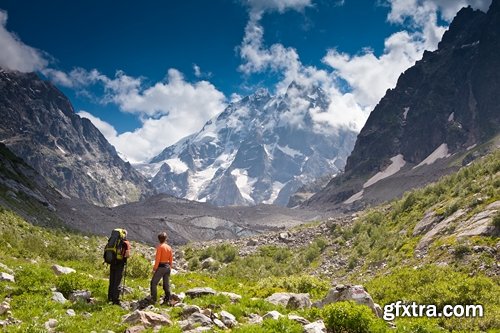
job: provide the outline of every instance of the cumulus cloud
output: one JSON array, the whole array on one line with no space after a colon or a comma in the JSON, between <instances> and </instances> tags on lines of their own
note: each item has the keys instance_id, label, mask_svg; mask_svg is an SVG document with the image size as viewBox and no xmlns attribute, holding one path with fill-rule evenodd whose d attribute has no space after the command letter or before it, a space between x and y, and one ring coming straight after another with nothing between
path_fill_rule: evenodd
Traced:
<instances>
[{"instance_id":1,"label":"cumulus cloud","mask_svg":"<svg viewBox=\"0 0 500 333\"><path fill-rule=\"evenodd\" d=\"M30 72L42 69L48 65L48 61L45 54L41 51L25 44L12 32L7 31L6 26L8 17L7 12L0 10L0 66L7 69L20 71L23 72Z\"/></svg>"},{"instance_id":2,"label":"cumulus cloud","mask_svg":"<svg viewBox=\"0 0 500 333\"><path fill-rule=\"evenodd\" d=\"M266 12L277 11L281 13L287 10L296 10L300 11L307 7L312 6L312 0L243 0L243 3L247 5L250 9L250 11L255 13L260 12Z\"/></svg>"},{"instance_id":3,"label":"cumulus cloud","mask_svg":"<svg viewBox=\"0 0 500 333\"><path fill-rule=\"evenodd\" d=\"M166 147L176 142L182 138L199 130L207 120L222 112L226 106L226 99L223 93L219 91L208 81L200 81L193 83L187 82L179 71L170 68L165 82L158 82L151 86L144 88L142 79L129 76L119 70L113 79L94 71L86 72L81 70L76 71L77 75L69 75L68 78L78 78L72 86L85 82L89 84L101 84L105 92L102 102L117 104L122 111L138 115L142 123L141 127L133 131L120 134L109 124L83 110L79 114L83 117L90 119L94 124L125 158L132 162L142 162L148 160L160 152Z\"/></svg>"}]
</instances>

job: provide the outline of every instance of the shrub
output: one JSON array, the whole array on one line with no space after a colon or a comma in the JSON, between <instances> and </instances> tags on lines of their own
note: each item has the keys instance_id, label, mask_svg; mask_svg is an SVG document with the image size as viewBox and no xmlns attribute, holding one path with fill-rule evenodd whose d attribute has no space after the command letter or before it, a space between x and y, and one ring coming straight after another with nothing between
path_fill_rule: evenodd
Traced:
<instances>
[{"instance_id":1,"label":"shrub","mask_svg":"<svg viewBox=\"0 0 500 333\"><path fill-rule=\"evenodd\" d=\"M29 292L45 292L50 289L51 285L55 279L54 273L49 269L45 267L36 265L27 265L15 274L16 284L18 286L20 293Z\"/></svg>"},{"instance_id":2,"label":"shrub","mask_svg":"<svg viewBox=\"0 0 500 333\"><path fill-rule=\"evenodd\" d=\"M150 277L152 266L148 260L142 255L133 255L127 259L127 263L126 272L128 277L135 278L146 278Z\"/></svg>"},{"instance_id":3,"label":"shrub","mask_svg":"<svg viewBox=\"0 0 500 333\"><path fill-rule=\"evenodd\" d=\"M380 332L385 331L385 323L374 316L373 312L367 306L361 305L351 301L346 302L340 302L327 305L322 312L322 316L326 326L330 332L336 333L353 332L359 333Z\"/></svg>"},{"instance_id":4,"label":"shrub","mask_svg":"<svg viewBox=\"0 0 500 333\"><path fill-rule=\"evenodd\" d=\"M85 275L77 273L72 273L64 275L58 277L56 283L56 287L58 291L62 293L67 298L71 292L78 290L82 290L86 289L89 285L88 279Z\"/></svg>"},{"instance_id":5,"label":"shrub","mask_svg":"<svg viewBox=\"0 0 500 333\"><path fill-rule=\"evenodd\" d=\"M285 317L282 317L277 320L271 319L265 320L262 325L263 329L267 332L298 333L302 333L304 330L302 326L298 323Z\"/></svg>"},{"instance_id":6,"label":"shrub","mask_svg":"<svg viewBox=\"0 0 500 333\"><path fill-rule=\"evenodd\" d=\"M191 258L188 263L188 268L190 271L194 271L199 269L200 267L201 266L199 261L198 258Z\"/></svg>"}]
</instances>

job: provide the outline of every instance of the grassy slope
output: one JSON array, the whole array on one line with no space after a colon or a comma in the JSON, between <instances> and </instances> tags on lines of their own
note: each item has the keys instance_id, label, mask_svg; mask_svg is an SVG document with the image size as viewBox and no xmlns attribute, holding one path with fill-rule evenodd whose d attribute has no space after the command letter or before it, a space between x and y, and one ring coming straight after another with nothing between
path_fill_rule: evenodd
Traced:
<instances>
[{"instance_id":1,"label":"grassy slope","mask_svg":"<svg viewBox=\"0 0 500 333\"><path fill-rule=\"evenodd\" d=\"M242 294L243 300L238 304L232 304L227 297L217 296L191 300L186 302L230 311L241 321L250 313L262 314L275 308L286 314L289 310L271 305L260 299L278 291L309 292L314 299L320 299L327 293L332 280L344 283L362 283L367 286L375 301L382 305L400 299L417 301L421 303L452 304L479 303L485 306L485 317L480 319L396 320L399 332L435 332L441 327L463 331L493 330L500 327L500 292L499 279L491 268L497 263L489 253L475 253L470 249L475 245L495 246L498 241L496 237L480 237L458 240L452 235L442 237L432 244L427 255L422 258L415 257L415 247L421 237L412 237L413 226L431 209L446 217L459 209L466 209L468 217L483 210L486 205L500 199L500 151L490 156L437 183L405 195L402 199L363 213L350 225L331 229L330 233L315 240L311 245L297 251L271 246L262 247L257 254L242 257L229 245L221 245L204 250L185 249L185 255L193 272L183 273L171 277L175 292L180 292L192 287L209 286L220 291L230 291ZM0 261L15 271L16 283L0 282L0 301L9 295L13 317L22 320L22 325L5 327L6 332L39 332L50 317L59 320L58 330L68 332L112 330L118 332L125 330L120 318L128 311L106 304L107 286L107 268L102 264L101 251L106 239L79 235L60 229L47 229L31 225L10 211L0 209ZM127 301L146 296L150 269L149 261L140 253L148 253L148 249L139 244L133 244L136 250L128 268L127 286L131 286L134 292L124 297ZM90 289L96 300L95 304L59 304L51 301L51 288L56 288L67 294L71 289ZM289 321L283 320L278 323L266 322L263 326L243 325L235 331L242 332L300 332L301 328ZM325 261L344 257L346 265L329 276L314 277L310 275ZM309 310L297 312L311 320L322 318L328 322L341 317L338 307L327 311ZM77 274L57 278L49 267L55 263L77 269ZM200 262L209 255L218 261L207 270L200 270ZM169 312L174 322L180 319L179 309L162 308L164 312ZM370 314L359 314L357 308L348 308L348 318L358 318ZM371 317L372 323L367 324L370 330L387 330ZM70 307L78 314L74 318L65 314ZM164 332L177 332L179 327L161 329Z\"/></svg>"}]
</instances>

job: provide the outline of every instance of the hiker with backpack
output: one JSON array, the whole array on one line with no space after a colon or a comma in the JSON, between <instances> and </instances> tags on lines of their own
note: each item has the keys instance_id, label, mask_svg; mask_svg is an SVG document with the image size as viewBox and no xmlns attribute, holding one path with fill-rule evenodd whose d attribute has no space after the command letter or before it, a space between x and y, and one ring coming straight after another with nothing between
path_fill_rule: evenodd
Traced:
<instances>
[{"instance_id":1,"label":"hiker with backpack","mask_svg":"<svg viewBox=\"0 0 500 333\"><path fill-rule=\"evenodd\" d=\"M172 249L166 242L167 236L167 232L161 232L158 236L159 243L156 247L155 264L154 262L153 273L150 286L151 296L150 302L155 303L157 299L157 286L160 280L163 279L163 289L165 293L164 298L164 304L170 304L170 290L169 279L171 271L173 267L173 253Z\"/></svg>"},{"instance_id":2,"label":"hiker with backpack","mask_svg":"<svg viewBox=\"0 0 500 333\"><path fill-rule=\"evenodd\" d=\"M119 301L120 292L119 288L126 265L127 259L130 255L131 246L129 241L127 239L127 230L123 229L114 229L112 232L104 251L104 261L110 265L110 274L108 292L108 301L109 301L116 305L120 305L120 299Z\"/></svg>"}]
</instances>

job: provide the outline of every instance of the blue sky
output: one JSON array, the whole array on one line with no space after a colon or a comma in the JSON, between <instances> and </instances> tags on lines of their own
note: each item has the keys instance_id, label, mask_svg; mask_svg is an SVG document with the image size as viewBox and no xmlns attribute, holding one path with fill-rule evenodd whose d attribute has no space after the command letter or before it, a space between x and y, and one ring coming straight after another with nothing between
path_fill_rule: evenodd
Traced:
<instances>
[{"instance_id":1,"label":"blue sky","mask_svg":"<svg viewBox=\"0 0 500 333\"><path fill-rule=\"evenodd\" d=\"M387 89L393 87L399 74L420 58L424 49L433 50L455 13L465 4L485 11L492 0L293 0L133 1L47 1L3 0L0 4L0 43L9 46L0 48L0 66L23 71L37 71L52 81L69 97L78 113L92 120L123 157L133 162L146 161L167 146L202 127L203 123L223 110L230 102L261 87L266 87L273 93L281 93L292 80L308 85L322 85L330 95L332 103L326 119L320 119L326 127L346 126L359 131L370 112Z\"/></svg>"}]
</instances>

